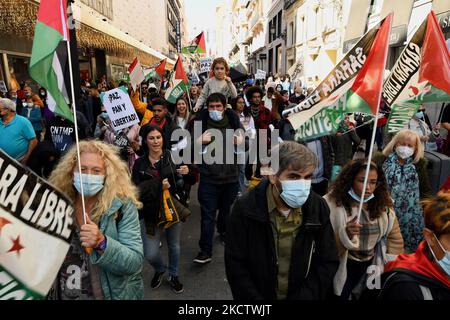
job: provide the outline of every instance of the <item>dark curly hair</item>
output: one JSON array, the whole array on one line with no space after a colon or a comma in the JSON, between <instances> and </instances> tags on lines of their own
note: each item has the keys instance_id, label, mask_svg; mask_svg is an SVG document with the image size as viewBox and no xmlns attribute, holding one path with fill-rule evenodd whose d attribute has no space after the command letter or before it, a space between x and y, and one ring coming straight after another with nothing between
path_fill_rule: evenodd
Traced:
<instances>
[{"instance_id":1,"label":"dark curly hair","mask_svg":"<svg viewBox=\"0 0 450 320\"><path fill-rule=\"evenodd\" d=\"M260 93L262 99L264 94L261 88L256 86L252 86L247 90L246 95L247 100L250 102L254 93Z\"/></svg>"},{"instance_id":2,"label":"dark curly hair","mask_svg":"<svg viewBox=\"0 0 450 320\"><path fill-rule=\"evenodd\" d=\"M350 162L344 167L337 177L331 188L330 196L335 202L337 206L343 206L349 215L351 214L351 210L353 199L348 195L348 191L353 187L354 180L361 170L366 170L368 162L364 159L358 159ZM374 198L368 202L368 207L370 219L374 219L379 218L386 209L386 207L392 207L393 203L387 187L385 176L381 168L377 166L374 162L370 162L370 170L377 170L377 186L374 192Z\"/></svg>"}]
</instances>

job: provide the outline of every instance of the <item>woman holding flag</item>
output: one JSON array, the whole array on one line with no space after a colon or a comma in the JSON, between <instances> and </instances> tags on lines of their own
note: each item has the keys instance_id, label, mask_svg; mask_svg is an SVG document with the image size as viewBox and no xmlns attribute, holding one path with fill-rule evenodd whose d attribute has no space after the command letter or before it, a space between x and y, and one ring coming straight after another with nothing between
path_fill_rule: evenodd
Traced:
<instances>
[{"instance_id":1,"label":"woman holding flag","mask_svg":"<svg viewBox=\"0 0 450 320\"><path fill-rule=\"evenodd\" d=\"M56 299L65 300L139 300L144 298L144 290L141 272L143 260L142 238L139 231L138 208L142 205L138 200L136 187L132 184L126 164L120 159L115 148L101 141L79 141L81 168L77 163L77 151L75 145L64 156L50 176L49 182L66 194L74 202L76 228L69 251L59 273L55 286ZM83 217L83 203L84 201L87 214Z\"/></svg>"},{"instance_id":2,"label":"woman holding flag","mask_svg":"<svg viewBox=\"0 0 450 320\"><path fill-rule=\"evenodd\" d=\"M358 159L347 164L339 174L329 193L324 197L330 209L330 220L334 231L340 259L340 264L333 282L334 295L338 296L340 300L348 300L352 293L358 295L363 290L360 286L365 284L365 280L368 273L368 268L372 265L382 266L377 263L377 259L387 254L396 255L403 253L403 241L395 214L384 176L383 171L373 162L369 163L364 159ZM363 192L366 169L369 164L370 168L366 189L364 193L363 207L358 218L358 210Z\"/></svg>"}]
</instances>

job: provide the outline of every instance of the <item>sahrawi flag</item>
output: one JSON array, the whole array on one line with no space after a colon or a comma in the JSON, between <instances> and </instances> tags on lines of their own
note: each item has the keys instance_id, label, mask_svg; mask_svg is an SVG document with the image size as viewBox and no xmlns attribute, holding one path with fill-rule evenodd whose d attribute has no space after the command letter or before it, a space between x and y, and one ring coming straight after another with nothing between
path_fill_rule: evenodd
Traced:
<instances>
[{"instance_id":1,"label":"sahrawi flag","mask_svg":"<svg viewBox=\"0 0 450 320\"><path fill-rule=\"evenodd\" d=\"M55 104L49 103L49 107L54 106L54 112L59 115L73 122L73 114L68 106L70 102L67 87L67 81L65 81L65 74L68 74L68 66L67 43L69 40L69 33L66 10L66 0L41 0L38 15L33 43L31 60L29 68L29 74L38 84L47 89L49 97L49 101Z\"/></svg>"},{"instance_id":2,"label":"sahrawi flag","mask_svg":"<svg viewBox=\"0 0 450 320\"><path fill-rule=\"evenodd\" d=\"M165 99L169 102L174 104L179 97L185 92L189 91L189 81L187 76L184 70L182 62L181 55L179 55L178 59L174 67L174 71L172 76L171 87L167 91L165 95Z\"/></svg>"},{"instance_id":3,"label":"sahrawi flag","mask_svg":"<svg viewBox=\"0 0 450 320\"><path fill-rule=\"evenodd\" d=\"M446 102L450 101L450 53L439 25L436 18L435 13L431 11L406 46L397 60L389 76L386 80L383 87L383 100L392 108L388 122L388 133L394 133L405 128L422 103Z\"/></svg>"},{"instance_id":4,"label":"sahrawi flag","mask_svg":"<svg viewBox=\"0 0 450 320\"><path fill-rule=\"evenodd\" d=\"M347 112L358 112L375 113L378 106L386 56L392 15L391 14L365 34L336 66L330 73L305 101L293 108L283 112L296 131L295 140L308 140L335 132L344 118Z\"/></svg>"},{"instance_id":5,"label":"sahrawi flag","mask_svg":"<svg viewBox=\"0 0 450 320\"><path fill-rule=\"evenodd\" d=\"M204 32L202 32L192 41L192 45L185 47L182 48L182 53L185 54L194 54L198 53L199 54L204 54L206 53L206 49Z\"/></svg>"},{"instance_id":6,"label":"sahrawi flag","mask_svg":"<svg viewBox=\"0 0 450 320\"><path fill-rule=\"evenodd\" d=\"M140 63L138 59L136 57L130 66L129 65L128 72L130 76L130 82L132 86L133 90L135 90L137 86L141 84L145 79L143 71Z\"/></svg>"},{"instance_id":7,"label":"sahrawi flag","mask_svg":"<svg viewBox=\"0 0 450 320\"><path fill-rule=\"evenodd\" d=\"M0 150L0 300L44 300L53 284L69 249L73 221L73 206L68 198L49 184Z\"/></svg>"}]
</instances>

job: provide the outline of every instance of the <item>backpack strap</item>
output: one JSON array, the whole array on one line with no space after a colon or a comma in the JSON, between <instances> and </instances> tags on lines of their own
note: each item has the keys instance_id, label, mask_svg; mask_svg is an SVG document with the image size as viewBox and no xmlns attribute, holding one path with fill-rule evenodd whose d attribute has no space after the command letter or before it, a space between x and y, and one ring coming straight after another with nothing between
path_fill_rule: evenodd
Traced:
<instances>
[{"instance_id":1,"label":"backpack strap","mask_svg":"<svg viewBox=\"0 0 450 320\"><path fill-rule=\"evenodd\" d=\"M422 285L419 285L419 287L423 295L425 301L428 301L433 300L433 297L429 288Z\"/></svg>"}]
</instances>

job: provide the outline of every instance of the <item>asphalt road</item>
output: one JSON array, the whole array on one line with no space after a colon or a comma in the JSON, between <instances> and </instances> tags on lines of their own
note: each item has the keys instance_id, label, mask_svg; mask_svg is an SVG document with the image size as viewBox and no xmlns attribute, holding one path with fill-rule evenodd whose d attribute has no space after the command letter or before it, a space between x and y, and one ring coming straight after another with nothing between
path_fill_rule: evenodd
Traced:
<instances>
[{"instance_id":1,"label":"asphalt road","mask_svg":"<svg viewBox=\"0 0 450 320\"><path fill-rule=\"evenodd\" d=\"M198 242L200 235L200 207L197 198L197 184L192 188L191 193L190 207L192 214L186 222L182 223L181 240L181 252L179 266L179 280L184 286L184 292L178 295L172 291L167 280L168 274L166 271L162 285L156 289L152 289L150 285L154 272L153 267L145 260L143 271L146 300L232 300L231 292L226 279L224 263L224 246L220 243L217 232L214 239L213 255L211 263L203 265L196 264L192 261L199 252ZM165 236L162 239L162 256L166 264L168 263L167 246Z\"/></svg>"}]
</instances>

